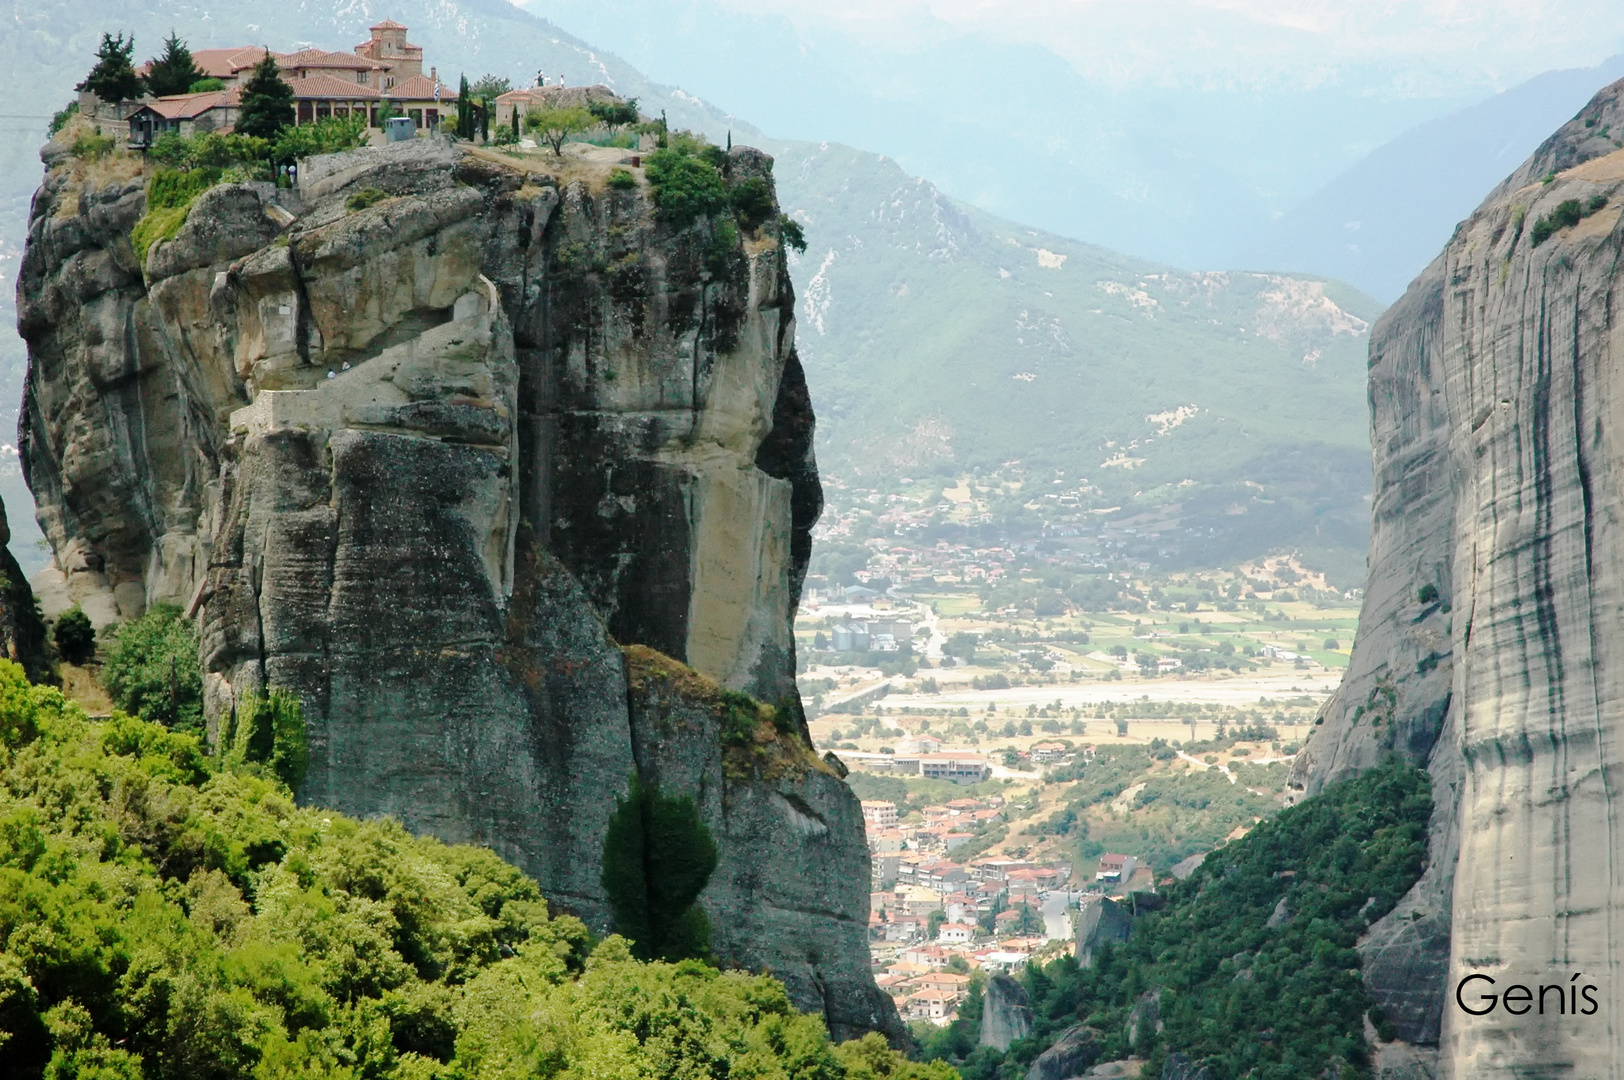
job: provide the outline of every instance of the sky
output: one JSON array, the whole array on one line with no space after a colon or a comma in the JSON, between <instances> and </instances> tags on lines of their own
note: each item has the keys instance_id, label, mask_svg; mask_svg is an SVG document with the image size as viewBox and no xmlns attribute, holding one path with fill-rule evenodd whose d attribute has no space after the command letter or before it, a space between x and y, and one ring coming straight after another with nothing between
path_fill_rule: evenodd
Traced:
<instances>
[{"instance_id":1,"label":"sky","mask_svg":"<svg viewBox=\"0 0 1624 1080\"><path fill-rule=\"evenodd\" d=\"M1462 92L1503 90L1547 69L1591 66L1624 49L1624 4L1614 0L723 0L739 10L786 15L807 28L832 23L855 34L927 44L933 27L969 29L1049 47L1087 76L1106 83L1289 84L1312 87L1351 80L1378 94L1458 97Z\"/></svg>"}]
</instances>

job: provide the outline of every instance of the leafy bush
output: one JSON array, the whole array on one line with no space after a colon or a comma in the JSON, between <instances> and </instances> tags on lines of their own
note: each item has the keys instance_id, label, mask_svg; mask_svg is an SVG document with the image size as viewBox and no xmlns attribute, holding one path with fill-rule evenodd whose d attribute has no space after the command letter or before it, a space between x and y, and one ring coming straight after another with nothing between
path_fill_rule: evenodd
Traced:
<instances>
[{"instance_id":1,"label":"leafy bush","mask_svg":"<svg viewBox=\"0 0 1624 1080\"><path fill-rule=\"evenodd\" d=\"M198 167L185 172L171 169L160 169L154 175L147 188L147 209L186 208L199 195L220 181L222 170L218 167Z\"/></svg>"},{"instance_id":2,"label":"leafy bush","mask_svg":"<svg viewBox=\"0 0 1624 1080\"><path fill-rule=\"evenodd\" d=\"M608 187L615 190L631 190L636 188L638 182L631 172L623 168L614 168L610 172L606 182Z\"/></svg>"},{"instance_id":3,"label":"leafy bush","mask_svg":"<svg viewBox=\"0 0 1624 1080\"><path fill-rule=\"evenodd\" d=\"M85 131L76 136L71 149L72 154L77 157L91 159L98 159L113 151L116 144L112 137L103 135L95 131Z\"/></svg>"},{"instance_id":4,"label":"leafy bush","mask_svg":"<svg viewBox=\"0 0 1624 1080\"><path fill-rule=\"evenodd\" d=\"M196 629L177 606L156 604L145 616L122 624L114 635L102 673L102 681L117 708L144 720L182 731L196 731L202 726L202 690Z\"/></svg>"},{"instance_id":5,"label":"leafy bush","mask_svg":"<svg viewBox=\"0 0 1624 1080\"><path fill-rule=\"evenodd\" d=\"M195 81L188 88L188 93L199 93L219 91L224 88L224 82L220 78L206 77Z\"/></svg>"},{"instance_id":6,"label":"leafy bush","mask_svg":"<svg viewBox=\"0 0 1624 1080\"><path fill-rule=\"evenodd\" d=\"M1531 234L1533 246L1538 246L1560 229L1574 226L1584 218L1594 214L1607 206L1607 197L1598 193L1582 204L1576 199L1564 200L1555 207L1551 213L1537 220Z\"/></svg>"},{"instance_id":7,"label":"leafy bush","mask_svg":"<svg viewBox=\"0 0 1624 1080\"><path fill-rule=\"evenodd\" d=\"M675 228L683 228L700 218L713 215L729 206L729 198L727 188L716 166L684 149L673 146L653 152L646 161L645 173L652 189L655 203L662 217Z\"/></svg>"},{"instance_id":8,"label":"leafy bush","mask_svg":"<svg viewBox=\"0 0 1624 1080\"><path fill-rule=\"evenodd\" d=\"M1369 924L1387 913L1416 880L1423 866L1431 798L1426 774L1395 759L1257 825L1245 838L1211 853L1189 880L1163 889L1163 909L1137 917L1129 941L1101 948L1095 967L1082 970L1070 956L1024 974L1034 1013L1033 1038L1016 1043L1005 1057L968 1054L963 1071L971 1080L1016 1074L1068 1026L1084 1021L1102 1032L1105 1057L1123 1057L1132 1049L1155 1064L1173 1050L1208 1064L1217 1079L1292 1080L1364 1067L1363 1017L1373 1006L1361 980L1356 942ZM1158 989L1164 1030L1144 1033L1130 1049L1125 1033L1128 1015L1144 991ZM1294 916L1282 926L1267 925L1281 900ZM962 1052L962 1044L944 1038L944 1050Z\"/></svg>"},{"instance_id":9,"label":"leafy bush","mask_svg":"<svg viewBox=\"0 0 1624 1080\"><path fill-rule=\"evenodd\" d=\"M61 131L64 126L79 112L79 102L75 101L70 103L62 109L55 112L51 119L48 130L49 135L53 137Z\"/></svg>"},{"instance_id":10,"label":"leafy bush","mask_svg":"<svg viewBox=\"0 0 1624 1080\"><path fill-rule=\"evenodd\" d=\"M189 207L182 207L148 210L136 224L131 233L131 242L140 263L144 266L149 251L154 244L173 238L184 224Z\"/></svg>"},{"instance_id":11,"label":"leafy bush","mask_svg":"<svg viewBox=\"0 0 1624 1080\"><path fill-rule=\"evenodd\" d=\"M249 694L237 708L234 731L228 730L220 741L228 747L227 760L233 764L263 763L285 785L296 790L305 776L309 762L306 727L300 702L295 696L273 688L268 694Z\"/></svg>"},{"instance_id":12,"label":"leafy bush","mask_svg":"<svg viewBox=\"0 0 1624 1080\"><path fill-rule=\"evenodd\" d=\"M781 985L769 977L719 971L697 962L639 964L618 936L593 947L587 929L573 917L551 915L536 883L486 849L414 837L389 820L361 822L317 808L298 808L275 778L206 759L195 738L124 716L96 724L53 689L29 686L17 665L0 661L0 1022L8 1077L168 1078L333 1077L381 1080L618 1076L749 1076L775 1080L954 1080L950 1068L908 1062L876 1036L831 1046L818 1018L795 1013Z\"/></svg>"},{"instance_id":13,"label":"leafy bush","mask_svg":"<svg viewBox=\"0 0 1624 1080\"><path fill-rule=\"evenodd\" d=\"M729 195L729 199L741 227L748 231L754 231L776 213L777 207L771 187L762 177L749 177L735 185Z\"/></svg>"},{"instance_id":14,"label":"leafy bush","mask_svg":"<svg viewBox=\"0 0 1624 1080\"><path fill-rule=\"evenodd\" d=\"M59 617L53 629L53 639L59 655L70 663L80 665L85 663L94 655L95 643L95 631L88 616L76 605Z\"/></svg>"}]
</instances>

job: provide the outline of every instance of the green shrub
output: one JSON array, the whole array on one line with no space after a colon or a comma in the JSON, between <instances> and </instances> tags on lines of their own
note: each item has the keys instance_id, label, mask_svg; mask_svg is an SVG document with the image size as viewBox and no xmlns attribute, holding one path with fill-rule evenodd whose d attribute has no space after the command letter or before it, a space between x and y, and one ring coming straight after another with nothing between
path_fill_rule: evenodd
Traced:
<instances>
[{"instance_id":1,"label":"green shrub","mask_svg":"<svg viewBox=\"0 0 1624 1080\"><path fill-rule=\"evenodd\" d=\"M1555 207L1551 213L1537 220L1531 233L1533 246L1537 247L1559 230L1577 225L1584 217L1589 216L1606 205L1606 198L1601 195L1599 204L1594 197L1588 204L1583 205L1576 199L1564 200Z\"/></svg>"},{"instance_id":2,"label":"green shrub","mask_svg":"<svg viewBox=\"0 0 1624 1080\"><path fill-rule=\"evenodd\" d=\"M82 132L76 137L72 146L72 154L77 157L93 159L98 159L113 151L116 144L112 137L103 135L98 132Z\"/></svg>"},{"instance_id":3,"label":"green shrub","mask_svg":"<svg viewBox=\"0 0 1624 1080\"><path fill-rule=\"evenodd\" d=\"M76 605L58 618L53 629L53 639L60 657L72 664L81 665L93 657L95 646L95 630L88 616Z\"/></svg>"},{"instance_id":4,"label":"green shrub","mask_svg":"<svg viewBox=\"0 0 1624 1080\"><path fill-rule=\"evenodd\" d=\"M613 168L609 174L606 183L609 188L622 191L636 189L637 181L631 172L623 168Z\"/></svg>"},{"instance_id":5,"label":"green shrub","mask_svg":"<svg viewBox=\"0 0 1624 1080\"><path fill-rule=\"evenodd\" d=\"M131 233L131 242L140 263L144 266L150 249L154 244L173 238L184 224L189 207L179 207L148 210L136 224Z\"/></svg>"},{"instance_id":6,"label":"green shrub","mask_svg":"<svg viewBox=\"0 0 1624 1080\"><path fill-rule=\"evenodd\" d=\"M794 249L799 253L804 254L807 249L807 244L802 226L794 219L787 215L780 215L779 222L781 241L785 247Z\"/></svg>"},{"instance_id":7,"label":"green shrub","mask_svg":"<svg viewBox=\"0 0 1624 1080\"><path fill-rule=\"evenodd\" d=\"M748 231L754 231L776 213L777 208L771 187L762 177L750 177L735 185L730 193L729 198L741 227Z\"/></svg>"},{"instance_id":8,"label":"green shrub","mask_svg":"<svg viewBox=\"0 0 1624 1080\"><path fill-rule=\"evenodd\" d=\"M631 940L632 953L641 959L676 960L707 956L709 948L709 927L704 911L695 902L717 864L717 849L690 796L665 796L653 785L644 785L634 774L628 794L610 819L604 847L601 879L614 915L616 931Z\"/></svg>"},{"instance_id":9,"label":"green shrub","mask_svg":"<svg viewBox=\"0 0 1624 1080\"><path fill-rule=\"evenodd\" d=\"M67 124L70 119L78 114L79 110L78 101L71 102L62 109L54 113L51 119L48 131L50 136L54 137Z\"/></svg>"},{"instance_id":10,"label":"green shrub","mask_svg":"<svg viewBox=\"0 0 1624 1080\"><path fill-rule=\"evenodd\" d=\"M1421 587L1417 595L1418 602L1422 604L1429 604L1438 600L1439 596L1439 591L1436 585L1432 583L1427 583Z\"/></svg>"},{"instance_id":11,"label":"green shrub","mask_svg":"<svg viewBox=\"0 0 1624 1080\"><path fill-rule=\"evenodd\" d=\"M346 208L351 211L359 211L370 207L388 198L388 194L380 189L373 187L367 187L354 192L346 201Z\"/></svg>"},{"instance_id":12,"label":"green shrub","mask_svg":"<svg viewBox=\"0 0 1624 1080\"><path fill-rule=\"evenodd\" d=\"M191 623L177 606L157 604L143 617L125 623L115 632L102 673L102 682L118 708L141 719L181 731L201 729L202 692L197 635Z\"/></svg>"},{"instance_id":13,"label":"green shrub","mask_svg":"<svg viewBox=\"0 0 1624 1080\"><path fill-rule=\"evenodd\" d=\"M232 763L260 763L266 765L274 775L291 789L297 790L308 770L309 758L306 726L300 701L293 695L273 688L268 694L248 694L237 707L234 730L220 741L228 747L227 758Z\"/></svg>"},{"instance_id":14,"label":"green shrub","mask_svg":"<svg viewBox=\"0 0 1624 1080\"><path fill-rule=\"evenodd\" d=\"M364 145L368 137L367 119L363 116L353 115L346 117L328 117L309 124L302 124L283 128L269 147L269 159L279 163L286 163L321 154L341 152Z\"/></svg>"},{"instance_id":15,"label":"green shrub","mask_svg":"<svg viewBox=\"0 0 1624 1080\"><path fill-rule=\"evenodd\" d=\"M206 77L195 81L189 86L188 93L199 93L219 91L225 87L222 79L211 77Z\"/></svg>"},{"instance_id":16,"label":"green shrub","mask_svg":"<svg viewBox=\"0 0 1624 1080\"><path fill-rule=\"evenodd\" d=\"M683 228L702 217L713 215L729 206L727 188L720 173L714 165L691 154L684 149L673 146L653 153L647 158L645 170L660 215L675 228Z\"/></svg>"},{"instance_id":17,"label":"green shrub","mask_svg":"<svg viewBox=\"0 0 1624 1080\"><path fill-rule=\"evenodd\" d=\"M147 186L147 209L187 208L196 197L221 180L222 169L218 167L200 167L185 171L164 168L157 171Z\"/></svg>"}]
</instances>

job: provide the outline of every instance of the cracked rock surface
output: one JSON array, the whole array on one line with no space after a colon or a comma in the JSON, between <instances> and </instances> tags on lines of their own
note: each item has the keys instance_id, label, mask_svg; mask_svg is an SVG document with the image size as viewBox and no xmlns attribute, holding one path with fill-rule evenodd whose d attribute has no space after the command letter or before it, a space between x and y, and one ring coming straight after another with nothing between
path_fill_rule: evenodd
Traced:
<instances>
[{"instance_id":1,"label":"cracked rock surface","mask_svg":"<svg viewBox=\"0 0 1624 1080\"><path fill-rule=\"evenodd\" d=\"M208 713L216 729L247 693L274 686L299 694L310 726L312 762L300 799L357 815L389 814L446 840L485 843L536 876L556 906L607 932L611 917L598 875L607 820L633 775L694 796L719 845L721 863L702 897L720 960L783 978L798 1006L824 1012L834 1037L904 1029L870 975L866 942L868 859L856 796L811 749L795 688L792 622L822 496L811 451L813 414L793 344L793 296L779 243L765 232L719 241L707 222L675 230L655 216L647 187L607 188L608 167L581 160L553 178L434 138L305 161L297 197L264 184L222 184L198 197L179 232L138 261L129 234L145 208L144 177L96 177L55 153L35 201L17 295L30 363L20 434L24 464L55 559L45 593L105 624L161 602L182 605L200 624ZM751 745L723 745L724 687L779 707ZM765 154L739 147L728 157L728 182L772 175Z\"/></svg>"},{"instance_id":2,"label":"cracked rock surface","mask_svg":"<svg viewBox=\"0 0 1624 1080\"><path fill-rule=\"evenodd\" d=\"M1624 1076L1624 790L1624 574L1624 479L1619 374L1624 368L1619 259L1624 240L1624 130L1624 82L1605 89L1490 195L1373 331L1370 358L1372 429L1377 480L1368 588L1350 671L1298 761L1291 783L1306 795L1393 752L1428 765L1435 797L1428 868L1413 890L1362 942L1367 982L1406 1043L1437 1044L1440 1076ZM1451 1000L1457 980L1478 972L1506 985L1568 984L1573 973L1602 989L1598 1015L1466 1015Z\"/></svg>"}]
</instances>

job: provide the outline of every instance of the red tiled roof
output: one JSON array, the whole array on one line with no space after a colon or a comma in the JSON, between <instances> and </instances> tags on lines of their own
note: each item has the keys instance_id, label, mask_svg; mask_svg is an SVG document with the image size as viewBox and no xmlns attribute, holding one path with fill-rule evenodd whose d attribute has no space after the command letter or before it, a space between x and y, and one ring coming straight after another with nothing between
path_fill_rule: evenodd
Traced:
<instances>
[{"instance_id":1,"label":"red tiled roof","mask_svg":"<svg viewBox=\"0 0 1624 1080\"><path fill-rule=\"evenodd\" d=\"M297 98L342 99L376 99L382 96L379 91L359 83L334 76L318 74L301 79L287 79Z\"/></svg>"},{"instance_id":2,"label":"red tiled roof","mask_svg":"<svg viewBox=\"0 0 1624 1080\"><path fill-rule=\"evenodd\" d=\"M371 30L405 30L408 28L391 19L387 19L382 22L369 28Z\"/></svg>"},{"instance_id":3,"label":"red tiled roof","mask_svg":"<svg viewBox=\"0 0 1624 1080\"><path fill-rule=\"evenodd\" d=\"M193 61L206 77L230 78L240 71L251 67L261 60L266 50L259 47L230 47L226 48L196 50L192 52Z\"/></svg>"},{"instance_id":4,"label":"red tiled roof","mask_svg":"<svg viewBox=\"0 0 1624 1080\"><path fill-rule=\"evenodd\" d=\"M213 108L234 107L239 104L240 94L235 87L227 90L172 96L155 99L143 106L164 118L170 120L191 119Z\"/></svg>"},{"instance_id":5,"label":"red tiled roof","mask_svg":"<svg viewBox=\"0 0 1624 1080\"><path fill-rule=\"evenodd\" d=\"M454 102L458 96L456 91L426 76L420 75L404 80L385 92L386 96L396 100L427 101L435 100L435 91L438 86L441 102L449 101Z\"/></svg>"},{"instance_id":6,"label":"red tiled roof","mask_svg":"<svg viewBox=\"0 0 1624 1080\"><path fill-rule=\"evenodd\" d=\"M275 53L279 66L286 68L303 68L357 70L384 70L386 66L355 54L311 48L292 53Z\"/></svg>"}]
</instances>

